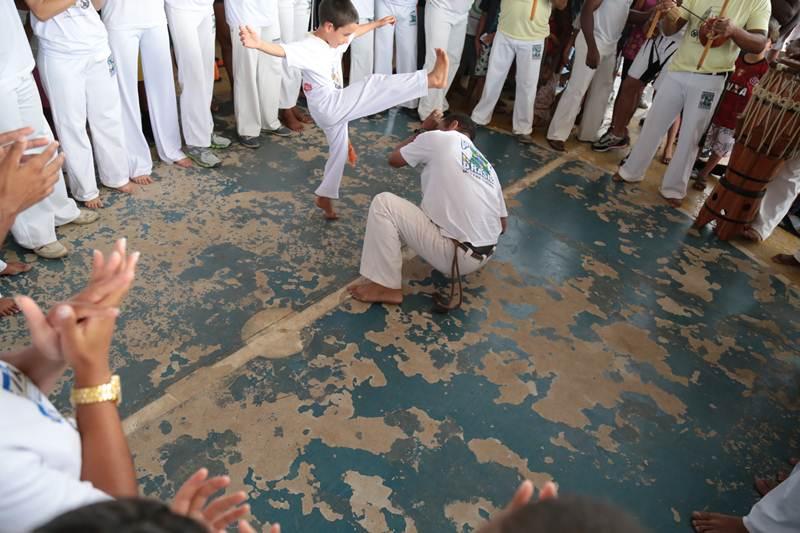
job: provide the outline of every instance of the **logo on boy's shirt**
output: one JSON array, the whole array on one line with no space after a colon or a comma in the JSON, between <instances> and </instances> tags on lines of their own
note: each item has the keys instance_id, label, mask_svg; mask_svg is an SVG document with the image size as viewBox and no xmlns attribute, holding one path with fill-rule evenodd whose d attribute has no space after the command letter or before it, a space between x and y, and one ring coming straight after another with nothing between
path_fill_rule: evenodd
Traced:
<instances>
[{"instance_id":1,"label":"logo on boy's shirt","mask_svg":"<svg viewBox=\"0 0 800 533\"><path fill-rule=\"evenodd\" d=\"M313 88L313 87L309 82L308 84L307 82L303 84L303 88L304 92L310 92Z\"/></svg>"},{"instance_id":2,"label":"logo on boy's shirt","mask_svg":"<svg viewBox=\"0 0 800 533\"><path fill-rule=\"evenodd\" d=\"M114 76L116 72L116 66L115 61L113 55L110 55L107 60L110 76Z\"/></svg>"},{"instance_id":3,"label":"logo on boy's shirt","mask_svg":"<svg viewBox=\"0 0 800 533\"><path fill-rule=\"evenodd\" d=\"M343 84L341 76L341 71L334 65L332 68L332 79L336 88L341 89L343 88Z\"/></svg>"},{"instance_id":4,"label":"logo on boy's shirt","mask_svg":"<svg viewBox=\"0 0 800 533\"><path fill-rule=\"evenodd\" d=\"M462 171L481 181L485 184L492 187L496 186L497 182L496 175L493 168L486 158L477 150L471 142L462 139L461 144L461 149Z\"/></svg>"}]
</instances>

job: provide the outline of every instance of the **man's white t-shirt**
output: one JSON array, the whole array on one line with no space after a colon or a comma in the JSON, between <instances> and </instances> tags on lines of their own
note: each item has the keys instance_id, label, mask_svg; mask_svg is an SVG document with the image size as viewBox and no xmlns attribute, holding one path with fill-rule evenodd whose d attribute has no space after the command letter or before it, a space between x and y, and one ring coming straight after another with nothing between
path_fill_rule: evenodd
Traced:
<instances>
[{"instance_id":1,"label":"man's white t-shirt","mask_svg":"<svg viewBox=\"0 0 800 533\"><path fill-rule=\"evenodd\" d=\"M28 74L33 70L35 63L28 41L15 5L14 0L0 0L0 83Z\"/></svg>"},{"instance_id":2,"label":"man's white t-shirt","mask_svg":"<svg viewBox=\"0 0 800 533\"><path fill-rule=\"evenodd\" d=\"M0 460L0 531L28 531L45 523L63 513L85 505L110 499L108 495L96 489L89 483L80 480L81 464L81 445L80 436L70 420L65 419L31 381L14 367L0 361Z\"/></svg>"},{"instance_id":3,"label":"man's white t-shirt","mask_svg":"<svg viewBox=\"0 0 800 533\"><path fill-rule=\"evenodd\" d=\"M472 6L473 0L429 0L429 4L437 8L448 10L457 15L466 15Z\"/></svg>"},{"instance_id":4,"label":"man's white t-shirt","mask_svg":"<svg viewBox=\"0 0 800 533\"><path fill-rule=\"evenodd\" d=\"M370 20L374 19L375 15L375 0L352 0L353 5L355 6L357 11L359 15L359 20Z\"/></svg>"},{"instance_id":5,"label":"man's white t-shirt","mask_svg":"<svg viewBox=\"0 0 800 533\"><path fill-rule=\"evenodd\" d=\"M170 8L194 11L208 11L209 9L213 9L214 0L165 0L165 2Z\"/></svg>"},{"instance_id":6,"label":"man's white t-shirt","mask_svg":"<svg viewBox=\"0 0 800 533\"><path fill-rule=\"evenodd\" d=\"M78 0L74 6L46 21L41 21L31 12L31 20L33 31L39 39L39 48L41 53L71 57L79 55L91 55L98 59L109 58L111 52L108 43L108 36L107 31L97 11L90 0Z\"/></svg>"},{"instance_id":7,"label":"man's white t-shirt","mask_svg":"<svg viewBox=\"0 0 800 533\"><path fill-rule=\"evenodd\" d=\"M235 29L242 25L247 25L257 28L261 28L270 26L276 23L278 15L278 4L277 0L225 0L225 9L226 21L231 28Z\"/></svg>"},{"instance_id":8,"label":"man's white t-shirt","mask_svg":"<svg viewBox=\"0 0 800 533\"><path fill-rule=\"evenodd\" d=\"M508 216L502 188L495 170L485 157L466 136L456 131L431 131L420 134L414 141L399 150L403 158L412 168L423 164L421 175L422 202L421 208L440 229L443 236L478 247L497 244L502 228L500 219Z\"/></svg>"},{"instance_id":9,"label":"man's white t-shirt","mask_svg":"<svg viewBox=\"0 0 800 533\"><path fill-rule=\"evenodd\" d=\"M624 29L633 0L603 0L601 5L594 13L594 31L596 43L599 51L603 54L613 53L616 49Z\"/></svg>"},{"instance_id":10,"label":"man's white t-shirt","mask_svg":"<svg viewBox=\"0 0 800 533\"><path fill-rule=\"evenodd\" d=\"M157 27L167 24L164 0L106 0L101 12L102 19L108 30L133 30Z\"/></svg>"}]
</instances>

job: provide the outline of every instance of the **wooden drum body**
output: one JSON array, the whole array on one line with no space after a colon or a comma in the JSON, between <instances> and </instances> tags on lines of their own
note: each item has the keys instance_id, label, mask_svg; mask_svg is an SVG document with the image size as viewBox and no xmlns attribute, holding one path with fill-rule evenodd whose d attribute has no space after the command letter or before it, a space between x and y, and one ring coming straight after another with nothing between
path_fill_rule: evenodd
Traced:
<instances>
[{"instance_id":1,"label":"wooden drum body","mask_svg":"<svg viewBox=\"0 0 800 533\"><path fill-rule=\"evenodd\" d=\"M732 152L726 175L721 179L707 199L694 224L695 228L701 228L713 220L717 220L716 233L722 240L727 240L739 234L744 228L755 220L768 184L778 173L786 160L797 157L800 152L800 70L783 65L776 65L771 68L756 87L744 113L739 117L736 132L736 143Z\"/></svg>"}]
</instances>

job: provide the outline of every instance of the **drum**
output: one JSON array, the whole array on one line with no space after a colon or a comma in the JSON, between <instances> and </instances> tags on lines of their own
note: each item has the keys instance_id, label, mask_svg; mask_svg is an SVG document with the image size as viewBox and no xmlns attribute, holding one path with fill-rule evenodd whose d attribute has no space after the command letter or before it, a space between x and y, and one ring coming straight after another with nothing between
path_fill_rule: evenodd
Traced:
<instances>
[{"instance_id":1,"label":"drum","mask_svg":"<svg viewBox=\"0 0 800 533\"><path fill-rule=\"evenodd\" d=\"M800 153L800 64L790 60L781 60L782 64L772 66L756 87L744 112L738 119L736 131L736 143L731 155L726 175L721 179L707 199L693 226L700 229L713 220L717 221L715 233L724 241L737 235L755 219L768 184L779 171L786 160L796 158Z\"/></svg>"}]
</instances>

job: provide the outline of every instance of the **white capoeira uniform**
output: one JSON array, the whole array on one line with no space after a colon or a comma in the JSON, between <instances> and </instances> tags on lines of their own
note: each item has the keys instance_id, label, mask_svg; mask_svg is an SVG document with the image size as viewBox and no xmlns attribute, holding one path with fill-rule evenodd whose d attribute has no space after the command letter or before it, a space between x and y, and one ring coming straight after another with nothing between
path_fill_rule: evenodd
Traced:
<instances>
[{"instance_id":1,"label":"white capoeira uniform","mask_svg":"<svg viewBox=\"0 0 800 533\"><path fill-rule=\"evenodd\" d=\"M426 3L425 10L425 32L426 40L425 71L432 70L436 60L435 48L445 49L449 57L449 69L446 87L442 89L432 89L419 101L418 110L420 118L424 120L435 110L447 111L449 107L446 95L454 79L459 67L464 47L470 8L473 0L431 0Z\"/></svg>"},{"instance_id":2,"label":"white capoeira uniform","mask_svg":"<svg viewBox=\"0 0 800 533\"><path fill-rule=\"evenodd\" d=\"M100 180L106 187L117 188L127 185L131 176L125 143L121 104L116 74L116 65L108 43L108 35L97 11L90 0L79 0L73 7L45 21L41 21L31 14L32 28L39 40L38 66L44 88L50 102L55 127L66 158L66 166L69 185L74 198L84 202L98 198L99 191L95 177L95 155ZM91 142L86 128L87 120L91 131Z\"/></svg>"},{"instance_id":3,"label":"white capoeira uniform","mask_svg":"<svg viewBox=\"0 0 800 533\"><path fill-rule=\"evenodd\" d=\"M421 178L422 200L420 207L391 193L384 192L375 197L370 207L364 240L360 270L362 276L385 287L399 290L402 286L402 244L405 243L438 271L450 275L455 249L454 240L477 247L494 247L502 231L501 219L508 216L500 182L492 166L468 138L458 131L432 131L421 134L412 142L400 149L403 159L412 167L422 166ZM481 259L460 248L457 253L460 274L466 275L479 269L488 262L491 253Z\"/></svg>"},{"instance_id":4,"label":"white capoeira uniform","mask_svg":"<svg viewBox=\"0 0 800 533\"><path fill-rule=\"evenodd\" d=\"M246 25L252 27L265 42L279 42L281 34L278 7L276 0L225 0L226 19L230 28L233 51L234 91L234 105L238 135L245 137L258 137L262 129L275 130L282 127L278 117L281 89L282 59L243 46L239 37L239 26Z\"/></svg>"},{"instance_id":5,"label":"white capoeira uniform","mask_svg":"<svg viewBox=\"0 0 800 533\"><path fill-rule=\"evenodd\" d=\"M350 48L350 63L349 82L350 84L363 80L374 72L374 56L375 42L374 31L370 31L352 41ZM353 4L358 12L359 16L359 24L366 24L375 20L375 0L353 0Z\"/></svg>"},{"instance_id":6,"label":"white capoeira uniform","mask_svg":"<svg viewBox=\"0 0 800 533\"><path fill-rule=\"evenodd\" d=\"M43 113L40 95L32 74L35 63L25 32L13 0L0 0L0 48L3 52L0 57L0 133L30 126L34 130L31 138L46 137L52 139L53 135ZM34 249L57 241L55 228L75 220L81 214L76 203L68 197L63 177L60 176L51 195L17 215L10 231L19 245L27 249ZM45 148L39 148L32 152L41 152Z\"/></svg>"},{"instance_id":7,"label":"white capoeira uniform","mask_svg":"<svg viewBox=\"0 0 800 533\"><path fill-rule=\"evenodd\" d=\"M702 69L698 71L696 64L704 48L698 37L699 20L682 12L688 19L684 36L670 63L669 70L663 73L660 80L660 88L648 113L639 138L623 166L617 172L626 182L638 182L642 180L664 136L675 120L683 112L677 148L663 178L660 191L664 198L682 200L686 195L690 174L699 150L699 142L710 123L724 88L727 73L733 69L739 52L738 46L731 40L719 47L711 49ZM729 6L728 16L737 26L752 30L766 31L771 11L769 0L754 0ZM693 12L708 10L712 13L718 13L724 0L685 0L684 5Z\"/></svg>"},{"instance_id":8,"label":"white capoeira uniform","mask_svg":"<svg viewBox=\"0 0 800 533\"><path fill-rule=\"evenodd\" d=\"M214 124L210 108L213 96L215 52L215 23L213 7L213 0L165 0L168 22L178 69L178 77L181 90L180 97L180 118L185 142L189 147L208 148L211 144Z\"/></svg>"},{"instance_id":9,"label":"white capoeira uniform","mask_svg":"<svg viewBox=\"0 0 800 533\"><path fill-rule=\"evenodd\" d=\"M126 148L128 152L131 176L145 176L152 173L153 163L149 146L142 131L141 114L138 89L139 57L143 72L150 120L160 160L170 164L185 158L182 148L172 61L164 0L107 0L100 14L108 32L109 42L116 64Z\"/></svg>"},{"instance_id":10,"label":"white capoeira uniform","mask_svg":"<svg viewBox=\"0 0 800 533\"><path fill-rule=\"evenodd\" d=\"M800 465L796 465L789 477L774 488L752 507L751 512L742 520L749 533L795 533L800 530L800 483ZM800 251L794 255L800 262Z\"/></svg>"},{"instance_id":11,"label":"white capoeira uniform","mask_svg":"<svg viewBox=\"0 0 800 533\"><path fill-rule=\"evenodd\" d=\"M290 43L303 39L309 31L312 0L278 0L281 37L281 42ZM299 70L287 68L285 62L281 62L282 68L282 81L279 108L284 109L290 109L296 106L301 85L301 74Z\"/></svg>"},{"instance_id":12,"label":"white capoeira uniform","mask_svg":"<svg viewBox=\"0 0 800 533\"><path fill-rule=\"evenodd\" d=\"M301 69L303 77L303 88L311 115L319 127L323 129L330 147L329 157L325 167L323 181L315 192L317 196L335 199L339 197L339 188L347 160L349 142L348 125L350 121L382 112L390 108L428 93L427 73L423 70L412 73L392 75L373 75L343 89L341 60L350 43L334 48L311 33L301 41L282 45L285 52L287 66Z\"/></svg>"},{"instance_id":13,"label":"white capoeira uniform","mask_svg":"<svg viewBox=\"0 0 800 533\"><path fill-rule=\"evenodd\" d=\"M618 43L626 23L632 0L604 0L594 13L594 35L600 58L596 69L589 68L586 64L588 46L582 31L576 36L573 71L552 118L547 134L548 139L564 142L568 139L583 104L583 114L577 137L582 141L593 142L598 139L613 88Z\"/></svg>"},{"instance_id":14,"label":"white capoeira uniform","mask_svg":"<svg viewBox=\"0 0 800 533\"><path fill-rule=\"evenodd\" d=\"M800 192L800 158L786 161L780 172L768 185L760 206L758 214L751 227L762 239L767 239L786 215Z\"/></svg>"},{"instance_id":15,"label":"white capoeira uniform","mask_svg":"<svg viewBox=\"0 0 800 533\"><path fill-rule=\"evenodd\" d=\"M417 41L418 37L417 0L376 0L375 7L375 16L377 20L389 16L395 16L397 22L393 25L386 25L375 30L375 55L374 68L376 74L392 74L394 51L396 44L396 73L409 73L417 70ZM417 107L418 101L414 100L401 105L413 109Z\"/></svg>"},{"instance_id":16,"label":"white capoeira uniform","mask_svg":"<svg viewBox=\"0 0 800 533\"><path fill-rule=\"evenodd\" d=\"M506 0L503 4L496 34L492 45L483 93L472 114L472 118L477 124L486 125L491 121L493 112L502 90L512 63L516 60L516 90L513 115L513 134L526 135L531 134L533 127L534 109L541 62L544 50L544 41L550 33L549 22L552 5L551 0L544 0L539 3L534 20L530 20L530 9L531 3L527 0Z\"/></svg>"}]
</instances>

